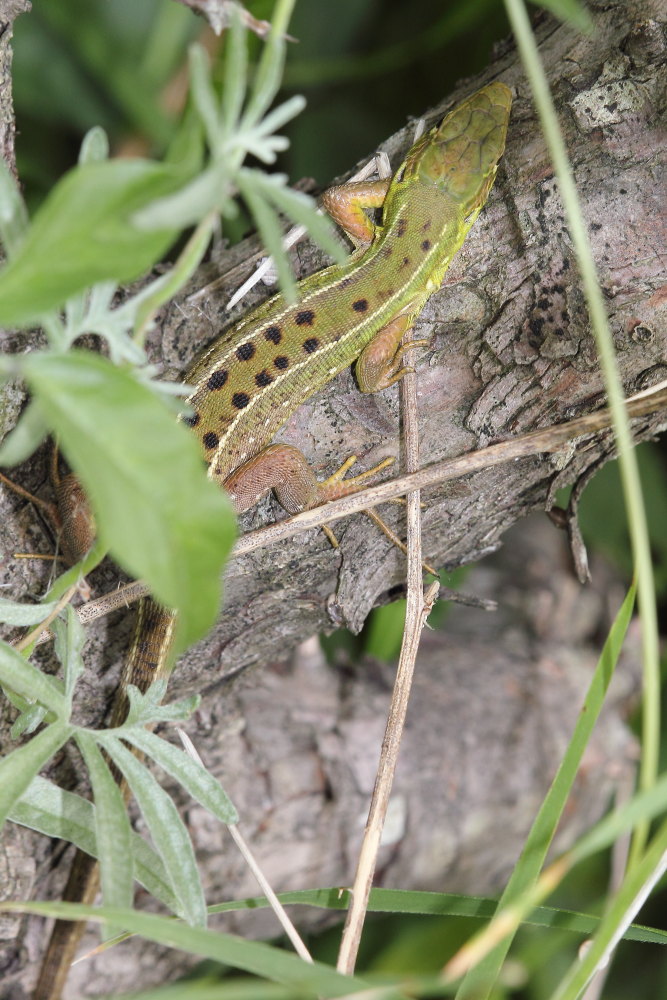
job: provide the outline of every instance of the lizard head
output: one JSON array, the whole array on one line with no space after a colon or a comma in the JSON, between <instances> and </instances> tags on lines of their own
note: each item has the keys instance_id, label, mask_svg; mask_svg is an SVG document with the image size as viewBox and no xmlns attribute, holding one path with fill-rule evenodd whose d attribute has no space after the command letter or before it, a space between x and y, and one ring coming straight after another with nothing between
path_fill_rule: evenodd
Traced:
<instances>
[{"instance_id":1,"label":"lizard head","mask_svg":"<svg viewBox=\"0 0 667 1000\"><path fill-rule=\"evenodd\" d=\"M440 124L426 133L412 147L397 175L402 182L436 187L446 193L458 203L463 218L472 222L486 201L495 177L497 166L504 149L512 98L509 88L501 82L492 82L453 109Z\"/></svg>"}]
</instances>

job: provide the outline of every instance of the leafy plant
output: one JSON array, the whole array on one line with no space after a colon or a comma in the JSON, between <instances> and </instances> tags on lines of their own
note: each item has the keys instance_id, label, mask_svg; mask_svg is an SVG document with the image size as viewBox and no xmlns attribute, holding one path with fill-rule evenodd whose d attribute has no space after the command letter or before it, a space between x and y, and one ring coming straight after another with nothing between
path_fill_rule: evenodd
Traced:
<instances>
[{"instance_id":1,"label":"leafy plant","mask_svg":"<svg viewBox=\"0 0 667 1000\"><path fill-rule=\"evenodd\" d=\"M292 3L276 3L273 29L247 94L247 56L238 19L231 25L223 90L214 85L202 51L194 48L190 62L192 102L163 161L108 162L106 135L96 128L84 140L79 165L60 182L31 222L17 186L7 171L0 172L0 233L9 261L0 275L0 322L43 326L49 348L35 355L1 360L4 376L21 375L29 384L33 400L0 452L0 460L9 465L28 456L49 431L57 431L65 454L88 489L100 524L101 545L88 564L107 548L131 573L145 577L158 597L181 612L181 648L206 629L218 607L220 565L232 542L231 514L201 476L196 448L173 419L175 387L158 383L146 361L142 341L156 310L188 280L205 252L215 227L236 211L236 195L243 196L290 292L290 279L280 249L280 212L308 225L325 247L337 255L325 224L306 198L288 189L282 175L266 176L243 164L248 153L269 164L286 144L275 132L303 107L298 96L269 111L277 92L284 55L284 34ZM173 747L143 731L144 724L186 717L195 701L160 708L162 687L133 697L131 716L117 731L91 732L70 722L72 692L81 670L81 638L70 610L55 624L64 681L46 677L9 646L0 646L0 682L20 714L14 733L31 732L45 719L45 729L0 762L0 814L52 836L62 836L100 858L107 906L97 909L54 903L15 907L53 915L86 915L266 978L267 983L231 983L224 996L340 996L372 985L374 997L431 996L454 992L454 977L464 974L458 996L496 996L509 946L518 927L533 922L594 936L587 955L573 963L558 989L558 1000L575 1000L621 936L665 944L665 932L629 925L639 902L663 872L667 832L663 821L647 842L648 824L666 810L665 778L656 779L658 678L649 557L636 473L628 447L623 447L623 475L629 503L645 641L644 765L641 791L547 869L543 862L617 659L635 596L629 592L602 654L578 725L501 902L423 893L373 894L370 910L472 916L493 921L454 957L444 975L383 979L341 977L325 965L309 966L275 948L205 931L203 901L190 847L167 799L120 740L150 755L224 823L235 822L235 811L218 785ZM570 869L629 829L640 829L625 880L602 919L538 906ZM561 192L577 247L612 397L615 390L609 338L564 155L520 0L506 0L561 174ZM68 738L75 739L90 771L96 805L41 780L37 773ZM124 772L143 808L156 850L131 833L102 751ZM170 270L117 305L118 284L143 275L190 225L195 229ZM132 874L174 912L187 918L194 927L127 910ZM38 609L0 602L0 617L15 624L36 624L53 611L76 572L67 574ZM284 900L341 909L349 901L335 890L313 890ZM545 0L542 4L586 30L590 21L577 0ZM111 360L68 349L84 331L104 338ZM164 477L165 467L179 483L198 483L179 506ZM258 901L238 901L213 908L219 910L255 905ZM137 442L137 420L147 431Z\"/></svg>"}]
</instances>

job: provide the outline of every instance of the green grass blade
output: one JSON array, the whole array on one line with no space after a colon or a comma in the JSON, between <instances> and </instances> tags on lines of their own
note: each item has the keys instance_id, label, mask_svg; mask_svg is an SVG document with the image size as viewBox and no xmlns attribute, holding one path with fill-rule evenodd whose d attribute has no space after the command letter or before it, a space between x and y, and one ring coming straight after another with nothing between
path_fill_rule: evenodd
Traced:
<instances>
[{"instance_id":1,"label":"green grass blade","mask_svg":"<svg viewBox=\"0 0 667 1000\"><path fill-rule=\"evenodd\" d=\"M38 913L48 916L91 920L111 923L154 942L185 951L192 955L212 959L248 973L291 986L297 992L296 996L331 998L348 996L356 991L368 988L368 983L358 977L344 976L328 966L318 962L307 963L294 955L265 943L245 940L235 935L218 933L202 928L195 928L166 918L131 910L112 908L101 908L53 901L49 902L19 904L1 903L0 911Z\"/></svg>"},{"instance_id":2,"label":"green grass blade","mask_svg":"<svg viewBox=\"0 0 667 1000\"><path fill-rule=\"evenodd\" d=\"M368 909L374 913L402 914L490 919L497 910L498 902L495 898L423 891L375 888L371 892ZM555 907L540 906L531 911L524 924L563 930L589 937L599 926L602 919L598 916ZM349 893L337 887L284 892L277 895L283 906L300 904L344 912L349 908ZM667 946L667 931L633 923L623 936L628 940ZM209 906L209 914L265 908L270 905L266 897L253 897Z\"/></svg>"},{"instance_id":3,"label":"green grass blade","mask_svg":"<svg viewBox=\"0 0 667 1000\"><path fill-rule=\"evenodd\" d=\"M608 906L600 925L583 957L576 959L552 996L551 1000L577 1000L597 970L605 965L635 914L641 907L658 880L663 876L667 867L667 821L654 836L645 854L627 873L622 885Z\"/></svg>"},{"instance_id":4,"label":"green grass blade","mask_svg":"<svg viewBox=\"0 0 667 1000\"><path fill-rule=\"evenodd\" d=\"M534 888L572 787L584 752L604 702L605 695L612 677L634 607L635 589L633 584L626 596L609 633L588 690L573 734L554 779L528 835L524 848L498 905L498 914L509 907L517 904L523 895L531 892ZM478 1000L489 996L506 956L513 937L512 932L467 973L457 992L457 1000Z\"/></svg>"},{"instance_id":5,"label":"green grass blade","mask_svg":"<svg viewBox=\"0 0 667 1000\"><path fill-rule=\"evenodd\" d=\"M637 598L642 631L643 660L642 747L639 784L644 790L654 783L657 775L660 734L660 684L658 624L650 544L636 455L623 400L624 394L619 375L603 297L595 266L585 221L582 214L571 168L537 47L522 0L505 0L505 5L535 102L555 172L580 273L604 378L619 457L619 465L637 580ZM648 831L645 825L635 831L630 858L630 866L641 854Z\"/></svg>"}]
</instances>

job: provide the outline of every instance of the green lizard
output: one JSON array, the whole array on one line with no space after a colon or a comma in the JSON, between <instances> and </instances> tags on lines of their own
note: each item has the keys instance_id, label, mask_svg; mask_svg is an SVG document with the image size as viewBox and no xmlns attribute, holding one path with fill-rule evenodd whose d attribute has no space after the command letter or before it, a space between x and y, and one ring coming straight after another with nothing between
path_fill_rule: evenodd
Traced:
<instances>
[{"instance_id":1,"label":"green lizard","mask_svg":"<svg viewBox=\"0 0 667 1000\"><path fill-rule=\"evenodd\" d=\"M504 147L512 96L506 85L496 81L475 93L417 141L391 179L337 186L326 193L322 204L351 237L357 248L344 264L331 266L299 282L297 304L288 304L279 293L220 336L186 374L186 381L196 387L188 400L190 412L182 417L197 437L209 467L209 476L227 490L238 513L249 509L271 488L288 512L296 512L351 493L386 463L350 479L344 478L353 458L326 480L319 483L300 450L270 441L300 404L355 360L359 389L372 393L396 383L408 370L402 363L402 340L429 296L439 287L446 270L488 198ZM144 690L165 665L174 616L150 600L143 603L111 724L118 724L124 716L126 687L130 682ZM53 932L33 1000L58 1000L77 942L76 924L58 921ZM97 890L94 859L78 854L63 898L92 901ZM382 223L376 226L364 210L382 207Z\"/></svg>"}]
</instances>

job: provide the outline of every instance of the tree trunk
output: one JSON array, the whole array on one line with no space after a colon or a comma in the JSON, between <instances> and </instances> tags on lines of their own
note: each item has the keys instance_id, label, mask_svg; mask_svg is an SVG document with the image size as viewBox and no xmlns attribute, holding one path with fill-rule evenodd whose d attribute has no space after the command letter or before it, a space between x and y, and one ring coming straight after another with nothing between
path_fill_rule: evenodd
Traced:
<instances>
[{"instance_id":1,"label":"tree trunk","mask_svg":"<svg viewBox=\"0 0 667 1000\"><path fill-rule=\"evenodd\" d=\"M206 762L230 790L261 860L279 889L349 883L380 742L392 671L374 664L339 671L302 655L284 668L295 645L342 624L359 631L371 607L401 595L405 560L363 517L338 525L338 552L316 531L233 561L227 572L224 613L212 634L184 657L174 676L172 695L201 691L205 700L191 731ZM496 891L508 874L573 725L609 610L621 596L602 571L587 590L574 582L555 528L532 528L515 533L505 555L474 572L465 587L501 601L499 614L457 609L448 621L447 636L426 637L394 801L396 828L380 862L379 883L479 893ZM574 257L549 159L515 50L510 43L499 47L488 73L466 84L427 117L429 124L465 96L497 77L516 93L507 147L490 200L445 279L417 322L416 336L431 340L418 365L423 465L589 412L604 404L604 388ZM665 39L658 0L593 5L596 32L584 37L544 14L534 18L540 51L555 96L606 301L627 396L667 378L667 330L661 249L664 244ZM453 569L495 551L509 526L546 506L556 489L573 482L614 455L613 438L602 432L552 456L536 455L444 485L425 494L424 550L430 561ZM300 448L327 475L351 452L367 467L389 455L401 457L397 392L360 396L348 372L302 407L280 435ZM166 376L177 376L229 320L223 306L250 270L258 245L250 239L201 269L187 293L165 310L151 347ZM560 847L597 818L607 805L610 788L630 775L633 743L621 724L625 701L618 696L590 749ZM79 702L82 722L102 721L128 641L128 614L91 625ZM59 894L70 852L13 827L5 840L6 884L22 897ZM183 955L164 954L158 962L145 944L128 943L127 961L113 953L84 968L70 995L89 995L156 982L183 964ZM213 899L257 893L231 850L198 809L185 805ZM2 965L18 992L32 983L43 940L42 924L3 923L8 948ZM1 535L4 552L49 550L32 510L14 496L3 496ZM6 560L1 571L15 598L43 592L44 567ZM665 412L633 422L636 440L650 439L667 424ZM246 530L283 516L272 499L243 518ZM66 749L52 775L74 788L79 760ZM39 489L46 476L43 454L22 469L21 484ZM324 262L307 244L295 252L295 270L305 276ZM385 143L394 166L412 141L411 127ZM119 572L106 565L91 579L98 594L115 587ZM4 424L11 424L22 396L17 388L5 398ZM273 933L272 922L254 914L251 933ZM400 532L404 512L390 510L386 517ZM7 350L26 343L23 334L5 339Z\"/></svg>"}]
</instances>

